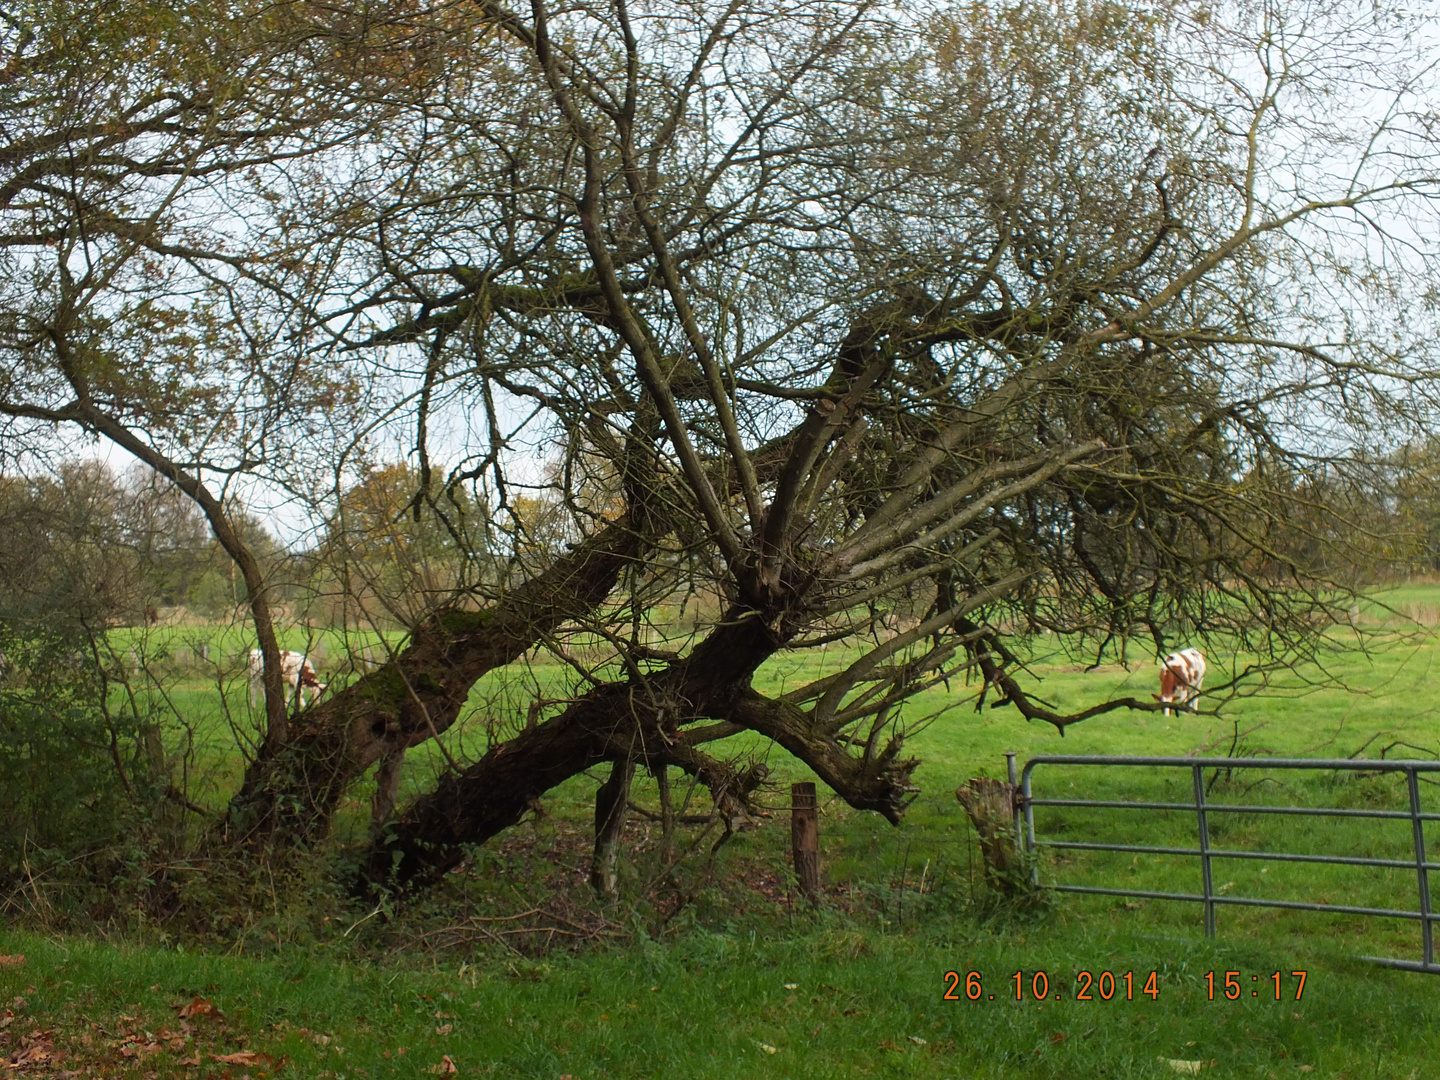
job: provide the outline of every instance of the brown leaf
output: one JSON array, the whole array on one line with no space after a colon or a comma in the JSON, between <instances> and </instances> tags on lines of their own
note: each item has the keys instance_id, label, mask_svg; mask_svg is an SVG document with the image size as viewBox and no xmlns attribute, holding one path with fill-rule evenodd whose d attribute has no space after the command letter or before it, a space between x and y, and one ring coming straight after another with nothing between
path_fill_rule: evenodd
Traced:
<instances>
[{"instance_id":1,"label":"brown leaf","mask_svg":"<svg viewBox=\"0 0 1440 1080\"><path fill-rule=\"evenodd\" d=\"M172 1006L178 1009L179 1018L186 1019L193 1017L219 1017L223 1015L219 1009L213 1005L210 999L200 999L197 995L190 1003L182 1006Z\"/></svg>"},{"instance_id":2,"label":"brown leaf","mask_svg":"<svg viewBox=\"0 0 1440 1080\"><path fill-rule=\"evenodd\" d=\"M457 1073L458 1069L450 1057L447 1055L442 1056L441 1062L426 1069L426 1072L439 1075Z\"/></svg>"},{"instance_id":3,"label":"brown leaf","mask_svg":"<svg viewBox=\"0 0 1440 1080\"><path fill-rule=\"evenodd\" d=\"M40 1046L35 1046L22 1051L11 1059L10 1068L23 1068L30 1065L43 1065L50 1059L52 1052L48 1047Z\"/></svg>"},{"instance_id":4,"label":"brown leaf","mask_svg":"<svg viewBox=\"0 0 1440 1080\"><path fill-rule=\"evenodd\" d=\"M0 967L9 966L18 966L25 964L25 956L21 954L10 955L0 954Z\"/></svg>"},{"instance_id":5,"label":"brown leaf","mask_svg":"<svg viewBox=\"0 0 1440 1080\"><path fill-rule=\"evenodd\" d=\"M210 1059L226 1064L274 1066L275 1061L271 1056L256 1052L243 1051L225 1055L209 1054Z\"/></svg>"}]
</instances>

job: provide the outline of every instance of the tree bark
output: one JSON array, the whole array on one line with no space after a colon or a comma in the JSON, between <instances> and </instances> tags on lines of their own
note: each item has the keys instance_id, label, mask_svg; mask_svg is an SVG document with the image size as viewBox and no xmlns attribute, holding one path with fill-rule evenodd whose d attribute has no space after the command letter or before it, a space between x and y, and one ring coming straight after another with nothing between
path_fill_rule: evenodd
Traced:
<instances>
[{"instance_id":1,"label":"tree bark","mask_svg":"<svg viewBox=\"0 0 1440 1080\"><path fill-rule=\"evenodd\" d=\"M615 897L618 893L618 879L617 870L621 838L626 818L627 804L635 767L635 761L629 758L614 762L610 777L597 791L594 816L595 836L590 873L590 884L597 894L604 897Z\"/></svg>"},{"instance_id":2,"label":"tree bark","mask_svg":"<svg viewBox=\"0 0 1440 1080\"><path fill-rule=\"evenodd\" d=\"M349 784L374 763L439 735L453 725L474 683L486 673L512 661L567 619L583 616L610 593L624 568L640 555L645 543L628 515L607 527L484 611L445 609L415 628L406 647L384 665L302 714L303 724L283 747L266 746L248 769L240 790L232 801L223 827L229 840L290 845L324 836L337 803Z\"/></svg>"},{"instance_id":3,"label":"tree bark","mask_svg":"<svg viewBox=\"0 0 1440 1080\"><path fill-rule=\"evenodd\" d=\"M956 790L956 796L977 831L988 883L997 891L1009 898L1030 890L1013 824L1017 787L1007 781L989 778L973 778Z\"/></svg>"},{"instance_id":4,"label":"tree bark","mask_svg":"<svg viewBox=\"0 0 1440 1080\"><path fill-rule=\"evenodd\" d=\"M370 836L372 844L380 841L384 828L393 815L403 768L404 750L395 750L382 757L376 769L376 791L372 801L372 818Z\"/></svg>"}]
</instances>

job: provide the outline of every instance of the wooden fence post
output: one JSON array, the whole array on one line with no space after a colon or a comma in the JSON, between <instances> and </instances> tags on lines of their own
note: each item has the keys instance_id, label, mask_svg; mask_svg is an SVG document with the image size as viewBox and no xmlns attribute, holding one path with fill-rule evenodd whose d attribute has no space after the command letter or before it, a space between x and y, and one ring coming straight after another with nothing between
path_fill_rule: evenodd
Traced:
<instances>
[{"instance_id":1,"label":"wooden fence post","mask_svg":"<svg viewBox=\"0 0 1440 1080\"><path fill-rule=\"evenodd\" d=\"M791 792L792 820L792 847L794 866L800 890L812 906L818 906L820 895L820 869L818 843L818 819L815 783L811 782L792 783Z\"/></svg>"}]
</instances>

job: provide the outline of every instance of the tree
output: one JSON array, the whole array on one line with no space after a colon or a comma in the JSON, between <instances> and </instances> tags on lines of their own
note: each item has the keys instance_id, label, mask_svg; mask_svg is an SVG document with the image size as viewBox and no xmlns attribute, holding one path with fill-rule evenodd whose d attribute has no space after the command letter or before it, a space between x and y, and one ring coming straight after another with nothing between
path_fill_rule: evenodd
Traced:
<instances>
[{"instance_id":1,"label":"tree","mask_svg":"<svg viewBox=\"0 0 1440 1080\"><path fill-rule=\"evenodd\" d=\"M559 447L553 504L570 507L584 539L475 617L457 611L421 628L395 668L408 700L397 709L376 676L318 711L304 761L346 760L342 768L298 769L307 790L333 792L386 748L411 746L452 723L474 676L569 628L608 643L566 707L448 777L404 812L374 856L374 875L412 882L445 872L461 849L514 823L550 785L606 760L614 764L596 818L607 823L636 761L700 776L727 817L740 815L757 771L728 767L700 747L746 728L780 742L852 804L898 820L912 793L905 706L918 690L973 671L985 698L1060 728L1113 709L1149 706L1125 697L1061 715L1016 682L1016 638L1041 629L1083 636L1093 650L1140 634L1162 653L1186 635L1264 665L1292 663L1312 648L1349 587L1312 556L1334 544L1336 509L1290 481L1298 473L1357 469L1351 450L1431 419L1430 315L1399 303L1430 280L1423 259L1435 159L1418 78L1392 14L1341 3L1215 13L1085 2L1060 10L1001 5L900 15L860 5L797 3L763 14L716 6L640 11L619 0L607 5L476 8L471 66L454 73L443 96L414 95L404 148L366 174L355 211L376 225L346 233L337 290L358 315L346 341L395 370L412 343L419 455L439 403L483 417L491 492L509 507L506 450L525 438ZM773 700L749 685L767 657L835 639L872 643L846 670ZM648 603L700 583L724 598L724 612L692 639L668 642ZM619 495L624 511L605 517L578 496L598 483Z\"/></svg>"},{"instance_id":2,"label":"tree","mask_svg":"<svg viewBox=\"0 0 1440 1080\"><path fill-rule=\"evenodd\" d=\"M133 496L102 464L72 461L52 476L0 475L0 887L9 888L24 875L104 861L168 791L184 799L168 782L159 716L130 681L134 669L126 654L106 640L107 627L129 621L144 603L147 565L126 522Z\"/></svg>"},{"instance_id":3,"label":"tree","mask_svg":"<svg viewBox=\"0 0 1440 1080\"><path fill-rule=\"evenodd\" d=\"M388 56L333 89L371 122L366 139L311 148L325 164L275 201L273 232L312 269L284 316L337 351L294 357L297 379L350 357L358 449L380 425L413 424L418 506L466 484L498 524L513 523L514 571L424 615L399 653L262 748L230 809L230 836L294 843L322 834L342 793L362 772L451 727L477 678L543 645L576 670L571 699L442 779L380 834L371 879L420 885L520 818L549 787L605 761L613 771L597 797L597 861L603 861L635 765L698 777L727 822L742 817L764 770L704 749L747 729L782 744L852 805L899 820L915 788L904 744L917 691L971 673L985 702L1064 728L1110 710L1151 706L1127 697L1060 714L1015 680L1027 634L1058 630L1096 654L1137 635L1164 652L1182 635L1227 649L1257 668L1303 659L1348 593L1314 556L1335 542L1333 484L1296 485L1321 465L1343 480L1368 444L1402 440L1432 421L1434 311L1407 299L1429 295L1436 152L1424 103L1429 77L1397 13L1342 1L1215 11L1102 2L897 10L832 0L759 10L705 3L635 9L627 1L519 9L487 0L465 7L411 5L380 26L355 15L349 55ZM773 699L751 685L767 658L837 639L858 648L847 669ZM677 637L658 605L695 590L720 598L714 619ZM562 508L568 549L524 542L536 509ZM439 483L429 455L443 420L459 465ZM260 447L297 430L294 412L265 425ZM279 293L235 290L237 306Z\"/></svg>"}]
</instances>

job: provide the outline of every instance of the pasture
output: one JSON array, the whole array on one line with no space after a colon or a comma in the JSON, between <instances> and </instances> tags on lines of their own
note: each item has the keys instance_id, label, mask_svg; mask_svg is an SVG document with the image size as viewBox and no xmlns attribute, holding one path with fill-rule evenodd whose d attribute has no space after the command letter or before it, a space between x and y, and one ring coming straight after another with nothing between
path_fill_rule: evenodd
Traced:
<instances>
[{"instance_id":1,"label":"pasture","mask_svg":"<svg viewBox=\"0 0 1440 1080\"><path fill-rule=\"evenodd\" d=\"M478 852L435 901L387 917L320 894L304 910L216 917L220 934L206 951L157 927L107 942L0 930L0 953L25 961L0 965L0 1016L12 1012L5 1055L48 1044L97 1076L238 1076L284 1069L296 1076L410 1076L445 1072L506 1077L915 1076L932 1077L1433 1076L1440 1033L1440 979L1361 964L1354 953L1418 957L1416 925L1317 913L1221 908L1216 940L1203 938L1199 905L1063 895L1038 910L1003 911L985 895L972 831L952 793L968 776L1004 776L1004 753L1045 754L1304 756L1434 756L1440 749L1435 641L1428 628L1372 608L1361 619L1395 634L1383 649L1363 655L1343 626L1333 631L1326 686L1307 668L1203 716L1115 711L1057 733L1002 709L974 709L974 687L937 688L909 705L911 717L936 716L911 742L921 791L901 829L821 795L821 848L827 896L818 914L790 901L788 781L806 778L783 751L754 742L736 749L765 757L774 782L760 794L771 816L681 868L652 904L595 909L583 887L592 779L572 780L545 799L545 812ZM249 714L239 632L177 627L146 638L174 667L165 693L193 739L194 798L218 810L240 770ZM1216 863L1216 886L1229 894L1414 908L1414 871L1252 862ZM1211 817L1216 846L1408 857L1408 824ZM1211 801L1363 807L1403 806L1401 784L1390 777L1277 776L1239 771L1208 777ZM475 689L472 717L445 736L445 751L459 759L483 754L491 726L523 723L529 692L564 697L565 669L539 664L492 676ZM1154 661L1085 667L1039 641L1031 661L1044 696L1061 709L1123 693L1148 698L1159 686ZM1194 859L1082 853L1042 862L1041 880L1197 892L1200 868ZM1194 846L1193 815L1036 811L1041 836ZM1037 775L1037 795L1188 801L1190 775L1055 767ZM621 887L632 898L660 876L658 824L637 812L629 824ZM769 664L761 690L781 692L846 662L838 650ZM1429 625L1440 610L1440 588L1417 586L1388 595L1390 606ZM362 784L337 825L336 852L363 839L368 809ZM402 794L426 786L445 760L437 746L411 753ZM1134 976L1133 990L1082 1002L1083 973ZM527 909L573 919L548 924L584 946L543 948ZM947 972L980 973L980 1000L945 1000ZM173 1006L210 998L224 1018L179 1024ZM324 639L320 674L344 682L341 643ZM676 843L706 852L716 835L686 825ZM654 780L640 779L633 798L642 810L656 807ZM1207 686L1218 685L1236 658L1211 655ZM206 676L195 657L208 642L214 669ZM1225 973L1237 972L1239 998L1226 1000ZM1425 829L1431 860L1440 849L1440 829ZM1440 792L1425 784L1426 810L1440 810ZM293 633L281 645L303 651L314 644ZM1035 1001L1036 972L1044 972L1048 999Z\"/></svg>"}]
</instances>

